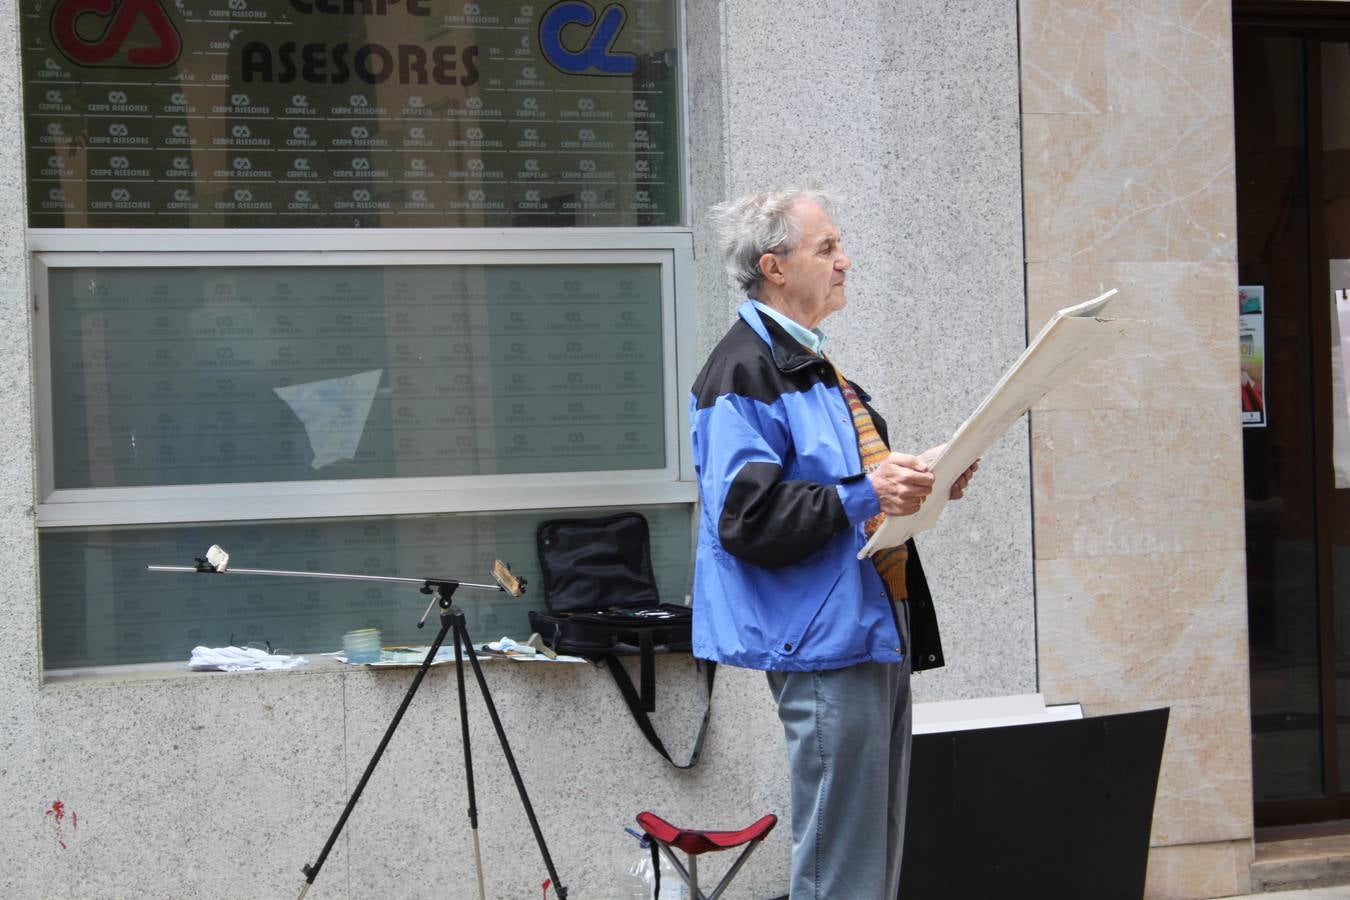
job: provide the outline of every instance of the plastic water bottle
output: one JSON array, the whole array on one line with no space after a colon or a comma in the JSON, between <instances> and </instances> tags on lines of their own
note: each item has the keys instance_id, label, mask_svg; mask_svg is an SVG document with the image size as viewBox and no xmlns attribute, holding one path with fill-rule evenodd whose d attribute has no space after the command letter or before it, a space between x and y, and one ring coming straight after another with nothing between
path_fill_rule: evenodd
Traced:
<instances>
[{"instance_id":1,"label":"plastic water bottle","mask_svg":"<svg viewBox=\"0 0 1350 900\"><path fill-rule=\"evenodd\" d=\"M639 841L643 848L640 855L632 857L623 881L623 897L627 900L656 900L656 887L649 844L639 833L630 828L625 828L627 832ZM659 854L660 873L661 879L659 900L689 900L688 888L664 854Z\"/></svg>"}]
</instances>

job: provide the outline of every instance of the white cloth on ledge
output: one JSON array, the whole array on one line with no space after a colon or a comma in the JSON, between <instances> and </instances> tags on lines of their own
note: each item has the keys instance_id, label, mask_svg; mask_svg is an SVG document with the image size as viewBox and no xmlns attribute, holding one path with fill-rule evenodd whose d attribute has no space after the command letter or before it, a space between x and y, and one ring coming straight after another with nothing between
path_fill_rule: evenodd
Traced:
<instances>
[{"instance_id":1,"label":"white cloth on ledge","mask_svg":"<svg viewBox=\"0 0 1350 900\"><path fill-rule=\"evenodd\" d=\"M193 649L188 666L193 671L223 671L228 672L258 670L285 670L295 668L308 662L303 656L274 655L260 649L235 647L211 648L200 646Z\"/></svg>"}]
</instances>

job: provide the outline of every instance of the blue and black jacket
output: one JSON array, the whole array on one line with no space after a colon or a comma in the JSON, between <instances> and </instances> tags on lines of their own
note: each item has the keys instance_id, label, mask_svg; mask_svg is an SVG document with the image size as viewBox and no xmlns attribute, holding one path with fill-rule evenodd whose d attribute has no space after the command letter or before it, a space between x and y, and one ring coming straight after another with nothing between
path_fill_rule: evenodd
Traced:
<instances>
[{"instance_id":1,"label":"blue and black jacket","mask_svg":"<svg viewBox=\"0 0 1350 900\"><path fill-rule=\"evenodd\" d=\"M912 541L907 571L912 648L902 647L890 599L871 561L855 558L865 542L863 524L880 510L874 490L863 472L852 418L831 366L745 302L738 319L712 353L694 384L690 404L693 450L702 504L695 565L693 649L696 656L746 668L797 671L826 670L868 661L900 663L908 652L914 671L944 664L931 597ZM885 421L871 412L883 441L887 436ZM854 384L865 403L868 396Z\"/></svg>"}]
</instances>

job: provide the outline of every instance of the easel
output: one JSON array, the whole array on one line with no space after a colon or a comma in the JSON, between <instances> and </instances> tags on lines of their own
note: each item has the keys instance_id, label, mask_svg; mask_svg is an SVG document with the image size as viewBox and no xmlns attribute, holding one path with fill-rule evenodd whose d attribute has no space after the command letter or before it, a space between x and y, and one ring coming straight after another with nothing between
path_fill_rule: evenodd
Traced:
<instances>
[{"instance_id":1,"label":"easel","mask_svg":"<svg viewBox=\"0 0 1350 900\"><path fill-rule=\"evenodd\" d=\"M431 595L431 600L418 625L422 628L433 606L439 606L441 626L394 716L315 862L301 867L306 880L297 900L302 900L317 877L440 648L452 629L455 634L456 679L465 765L465 779L468 798L468 816L472 834L480 900L485 900L484 878L479 841L476 802L464 676L463 651L467 647L469 660L555 892L560 900L567 900L567 888L560 882L470 637L462 610L450 602L459 587L508 592L518 596L523 590L523 584L500 565L493 571L498 583L491 585L436 578L413 578L280 570L227 568L229 555L214 545L204 558L197 558L195 566L147 566L148 571L208 574L229 574L317 578L417 585L422 593Z\"/></svg>"}]
</instances>

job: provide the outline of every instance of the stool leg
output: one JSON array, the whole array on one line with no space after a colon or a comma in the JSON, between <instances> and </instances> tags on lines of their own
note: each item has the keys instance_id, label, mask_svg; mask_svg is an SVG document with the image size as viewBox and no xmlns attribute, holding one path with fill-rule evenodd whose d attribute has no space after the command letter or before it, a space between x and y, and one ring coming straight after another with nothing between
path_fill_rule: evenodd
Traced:
<instances>
[{"instance_id":1,"label":"stool leg","mask_svg":"<svg viewBox=\"0 0 1350 900\"><path fill-rule=\"evenodd\" d=\"M672 866L684 882L690 888L691 900L705 900L697 890L696 857L691 855L688 857L690 864L689 869L683 864L667 844L657 842L658 847L662 854Z\"/></svg>"},{"instance_id":2,"label":"stool leg","mask_svg":"<svg viewBox=\"0 0 1350 900\"><path fill-rule=\"evenodd\" d=\"M729 885L731 881L753 851L763 839L752 841L740 855L720 881L707 900L716 900Z\"/></svg>"}]
</instances>

